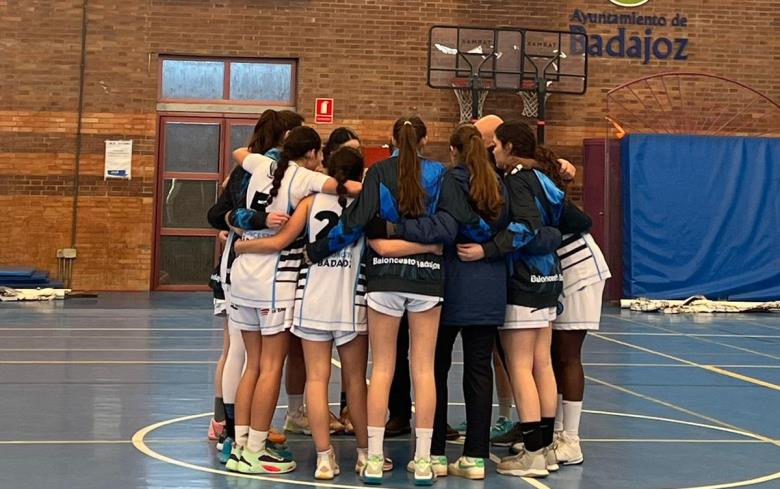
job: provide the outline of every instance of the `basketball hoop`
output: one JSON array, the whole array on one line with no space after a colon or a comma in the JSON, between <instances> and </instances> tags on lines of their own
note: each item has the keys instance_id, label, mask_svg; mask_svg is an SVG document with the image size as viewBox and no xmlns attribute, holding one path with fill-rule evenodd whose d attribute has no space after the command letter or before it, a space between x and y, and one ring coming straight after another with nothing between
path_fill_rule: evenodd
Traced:
<instances>
[{"instance_id":1,"label":"basketball hoop","mask_svg":"<svg viewBox=\"0 0 780 489\"><path fill-rule=\"evenodd\" d=\"M459 123L473 122L474 92L471 86L471 80L467 78L455 78L452 82L452 87L458 101L460 112L460 116ZM478 95L476 101L478 118L482 117L484 104L490 89L492 86L492 81L488 80L481 80L479 85L476 89Z\"/></svg>"},{"instance_id":2,"label":"basketball hoop","mask_svg":"<svg viewBox=\"0 0 780 489\"><path fill-rule=\"evenodd\" d=\"M522 116L529 118L537 118L539 113L539 107L538 94L535 81L531 80L523 80L521 88L518 94L522 99L523 105ZM545 93L545 103L549 98L550 92Z\"/></svg>"}]
</instances>

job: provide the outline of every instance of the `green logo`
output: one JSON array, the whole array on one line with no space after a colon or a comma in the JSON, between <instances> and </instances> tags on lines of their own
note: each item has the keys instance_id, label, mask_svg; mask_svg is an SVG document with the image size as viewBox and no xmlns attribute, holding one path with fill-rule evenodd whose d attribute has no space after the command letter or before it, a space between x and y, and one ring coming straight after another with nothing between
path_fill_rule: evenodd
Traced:
<instances>
[{"instance_id":1,"label":"green logo","mask_svg":"<svg viewBox=\"0 0 780 489\"><path fill-rule=\"evenodd\" d=\"M616 5L623 7L637 7L642 5L648 2L650 0L610 0L610 2Z\"/></svg>"}]
</instances>

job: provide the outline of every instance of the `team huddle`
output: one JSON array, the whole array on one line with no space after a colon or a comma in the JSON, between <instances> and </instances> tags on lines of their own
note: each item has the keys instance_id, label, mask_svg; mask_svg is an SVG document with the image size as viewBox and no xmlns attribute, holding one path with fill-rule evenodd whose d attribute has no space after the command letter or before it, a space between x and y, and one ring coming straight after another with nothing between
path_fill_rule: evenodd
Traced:
<instances>
[{"instance_id":1,"label":"team huddle","mask_svg":"<svg viewBox=\"0 0 780 489\"><path fill-rule=\"evenodd\" d=\"M604 258L589 232L592 220L566 198L567 177L573 177L573 166L537 144L534 134L524 122L504 122L492 115L457 127L448 139L451 159L447 165L424 157L428 129L419 117L399 118L392 127L393 151L390 158L365 168L358 135L346 127L333 130L327 143L294 112L266 110L258 121L248 146L232 153L237 163L208 217L212 226L223 231L224 252L212 280L215 291L215 314L227 314L224 348L217 368L215 414L208 435L218 440L218 456L228 470L249 474L284 474L297 468L283 432L311 434L318 455L314 478L328 481L341 473L329 436L339 431L354 434L356 446L355 470L365 484L380 484L394 463L383 452L389 398L396 362L399 328L409 328L409 364L415 400L415 454L406 466L416 485L430 485L445 475L483 480L496 426L503 426L492 444L510 447L512 454L497 463L498 474L542 478L561 466L583 463L579 429L584 383L580 350L588 330L598 329L604 283L610 276ZM450 463L444 453L447 436L447 380L457 334L463 339L463 386L466 416L462 456ZM338 416L329 412L328 391L334 343L339 353L343 407ZM289 402L283 431L271 427L283 378ZM494 367L500 407L498 421L492 421ZM513 400L520 422L509 422ZM372 354L370 380L366 381L369 348Z\"/></svg>"}]
</instances>

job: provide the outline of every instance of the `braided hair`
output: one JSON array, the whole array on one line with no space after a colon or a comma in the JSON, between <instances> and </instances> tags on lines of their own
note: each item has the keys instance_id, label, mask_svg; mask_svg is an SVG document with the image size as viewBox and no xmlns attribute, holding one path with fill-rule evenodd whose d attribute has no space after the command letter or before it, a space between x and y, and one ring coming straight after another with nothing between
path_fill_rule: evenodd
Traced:
<instances>
[{"instance_id":1,"label":"braided hair","mask_svg":"<svg viewBox=\"0 0 780 489\"><path fill-rule=\"evenodd\" d=\"M339 204L344 209L347 204L347 190L345 184L347 180L360 181L362 177L364 168L364 160L362 155L357 149L348 147L341 147L331 155L330 163L327 168L328 174L338 182L337 191Z\"/></svg>"},{"instance_id":2,"label":"braided hair","mask_svg":"<svg viewBox=\"0 0 780 489\"><path fill-rule=\"evenodd\" d=\"M321 138L315 130L310 127L304 126L299 126L290 131L284 141L282 152L280 158L276 164L273 173L272 187L269 193L270 195L267 201L267 205L270 205L277 196L282 181L290 162L303 158L310 151L319 151L322 144Z\"/></svg>"}]
</instances>

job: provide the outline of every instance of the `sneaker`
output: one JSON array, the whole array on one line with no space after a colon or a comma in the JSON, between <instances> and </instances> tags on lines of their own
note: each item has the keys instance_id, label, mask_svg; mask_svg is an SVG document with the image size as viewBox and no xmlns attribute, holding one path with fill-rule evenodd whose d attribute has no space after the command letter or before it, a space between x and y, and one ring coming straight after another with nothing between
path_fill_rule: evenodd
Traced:
<instances>
[{"instance_id":1,"label":"sneaker","mask_svg":"<svg viewBox=\"0 0 780 489\"><path fill-rule=\"evenodd\" d=\"M287 436L275 427L270 427L268 437L268 441L273 444L278 445L283 445L287 440Z\"/></svg>"},{"instance_id":2,"label":"sneaker","mask_svg":"<svg viewBox=\"0 0 780 489\"><path fill-rule=\"evenodd\" d=\"M409 419L403 420L399 418L391 417L386 424L385 431L385 437L389 438L411 433L411 427Z\"/></svg>"},{"instance_id":3,"label":"sneaker","mask_svg":"<svg viewBox=\"0 0 780 489\"><path fill-rule=\"evenodd\" d=\"M227 434L226 430L223 430L221 434L219 436L217 440L216 447L217 452L222 451L222 450L224 446L224 442L225 442L227 438Z\"/></svg>"},{"instance_id":4,"label":"sneaker","mask_svg":"<svg viewBox=\"0 0 780 489\"><path fill-rule=\"evenodd\" d=\"M430 458L431 462L434 472L437 477L446 477L448 474L448 462L446 456L436 456L432 455ZM407 465L407 471L410 473L415 473L416 467L416 460L411 460Z\"/></svg>"},{"instance_id":5,"label":"sneaker","mask_svg":"<svg viewBox=\"0 0 780 489\"><path fill-rule=\"evenodd\" d=\"M515 455L517 455L524 451L524 443L522 442L518 442L520 443L515 443L510 446L509 449L510 454Z\"/></svg>"},{"instance_id":6,"label":"sneaker","mask_svg":"<svg viewBox=\"0 0 780 489\"><path fill-rule=\"evenodd\" d=\"M383 457L374 455L375 456L368 456L366 461L360 471L360 477L363 483L374 485L382 484L384 468L384 461Z\"/></svg>"},{"instance_id":7,"label":"sneaker","mask_svg":"<svg viewBox=\"0 0 780 489\"><path fill-rule=\"evenodd\" d=\"M331 447L327 456L322 458L318 457L316 470L315 471L315 479L320 480L332 480L340 474L340 469L336 461L335 453L332 447Z\"/></svg>"},{"instance_id":8,"label":"sneaker","mask_svg":"<svg viewBox=\"0 0 780 489\"><path fill-rule=\"evenodd\" d=\"M345 428L344 433L348 435L354 435L354 427L349 417L349 411L347 406L341 413L339 420Z\"/></svg>"},{"instance_id":9,"label":"sneaker","mask_svg":"<svg viewBox=\"0 0 780 489\"><path fill-rule=\"evenodd\" d=\"M497 466L497 472L500 474L521 477L530 477L535 478L548 476L549 472L546 468L546 463L543 450L539 450L535 452L529 452L524 450L520 454L508 457L499 462Z\"/></svg>"},{"instance_id":10,"label":"sneaker","mask_svg":"<svg viewBox=\"0 0 780 489\"><path fill-rule=\"evenodd\" d=\"M514 424L510 419L500 415L496 422L491 428L491 438L498 437L505 434L511 430Z\"/></svg>"},{"instance_id":11,"label":"sneaker","mask_svg":"<svg viewBox=\"0 0 780 489\"><path fill-rule=\"evenodd\" d=\"M467 429L467 423L465 420L454 428L460 435L464 435L465 436Z\"/></svg>"},{"instance_id":12,"label":"sneaker","mask_svg":"<svg viewBox=\"0 0 780 489\"><path fill-rule=\"evenodd\" d=\"M514 444L522 441L522 429L520 423L514 423L512 427L505 433L501 435L491 438L491 442L492 446L509 447Z\"/></svg>"},{"instance_id":13,"label":"sneaker","mask_svg":"<svg viewBox=\"0 0 780 489\"><path fill-rule=\"evenodd\" d=\"M447 425L446 430L446 440L449 441L453 441L458 440L461 436L461 434L456 430L449 425Z\"/></svg>"},{"instance_id":14,"label":"sneaker","mask_svg":"<svg viewBox=\"0 0 780 489\"><path fill-rule=\"evenodd\" d=\"M344 434L346 427L334 413L330 412L330 424L329 422L330 434L333 435Z\"/></svg>"},{"instance_id":15,"label":"sneaker","mask_svg":"<svg viewBox=\"0 0 780 489\"><path fill-rule=\"evenodd\" d=\"M226 463L226 470L234 472L238 470L238 465L241 459L242 453L242 449L239 445L235 444L231 448L231 452Z\"/></svg>"},{"instance_id":16,"label":"sneaker","mask_svg":"<svg viewBox=\"0 0 780 489\"><path fill-rule=\"evenodd\" d=\"M227 438L223 441L221 449L217 453L217 457L220 463L225 464L227 463L231 456L233 444L231 438Z\"/></svg>"},{"instance_id":17,"label":"sneaker","mask_svg":"<svg viewBox=\"0 0 780 489\"><path fill-rule=\"evenodd\" d=\"M208 439L212 441L218 440L219 437L225 428L224 424L218 422L213 418L211 418L208 430Z\"/></svg>"},{"instance_id":18,"label":"sneaker","mask_svg":"<svg viewBox=\"0 0 780 489\"><path fill-rule=\"evenodd\" d=\"M309 421L306 413L305 406L301 406L292 413L288 412L285 418L284 429L285 432L300 434L311 435L311 431Z\"/></svg>"},{"instance_id":19,"label":"sneaker","mask_svg":"<svg viewBox=\"0 0 780 489\"><path fill-rule=\"evenodd\" d=\"M296 467L296 463L291 459L283 457L274 451L266 448L256 452L252 452L247 449L242 451L241 458L238 464L237 471L246 474L259 474L263 473L270 474L280 474L292 472Z\"/></svg>"},{"instance_id":20,"label":"sneaker","mask_svg":"<svg viewBox=\"0 0 780 489\"><path fill-rule=\"evenodd\" d=\"M414 484L417 486L431 486L437 479L436 471L431 458L421 458L414 461ZM445 461L444 469L446 472L446 457L444 457ZM441 458L440 456L435 458Z\"/></svg>"},{"instance_id":21,"label":"sneaker","mask_svg":"<svg viewBox=\"0 0 780 489\"><path fill-rule=\"evenodd\" d=\"M550 472L556 472L560 469L555 453L554 444L543 449L545 458L546 469Z\"/></svg>"},{"instance_id":22,"label":"sneaker","mask_svg":"<svg viewBox=\"0 0 780 489\"><path fill-rule=\"evenodd\" d=\"M484 459L461 456L458 460L448 465L448 473L451 475L472 480L483 480L485 477L485 463Z\"/></svg>"},{"instance_id":23,"label":"sneaker","mask_svg":"<svg viewBox=\"0 0 780 489\"><path fill-rule=\"evenodd\" d=\"M565 466L582 464L584 461L584 457L581 449L579 437L567 435L563 432L554 445L555 454L557 461Z\"/></svg>"},{"instance_id":24,"label":"sneaker","mask_svg":"<svg viewBox=\"0 0 780 489\"><path fill-rule=\"evenodd\" d=\"M355 472L359 475L361 474L362 470L366 465L368 461L367 451L358 449L357 455L357 459L355 467ZM389 472L393 470L393 460L385 456L383 466L383 472Z\"/></svg>"}]
</instances>

